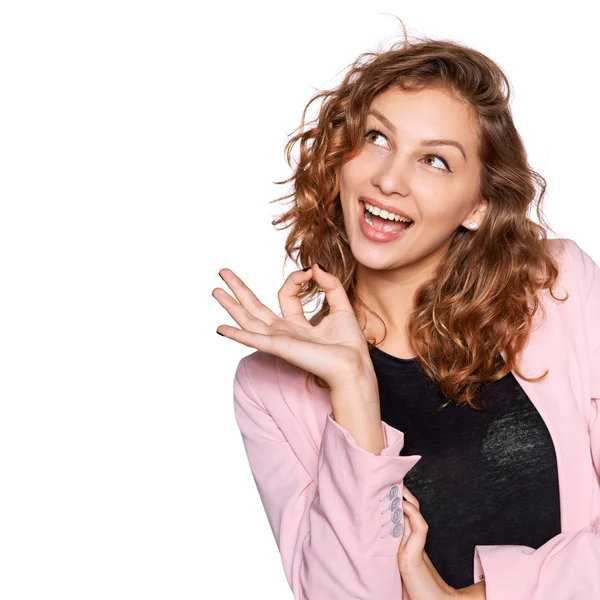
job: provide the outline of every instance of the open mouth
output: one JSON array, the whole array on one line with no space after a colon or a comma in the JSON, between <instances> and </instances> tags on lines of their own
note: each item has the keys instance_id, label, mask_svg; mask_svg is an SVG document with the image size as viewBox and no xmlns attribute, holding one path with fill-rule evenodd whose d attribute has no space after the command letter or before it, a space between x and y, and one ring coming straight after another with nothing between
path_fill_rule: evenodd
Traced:
<instances>
[{"instance_id":1,"label":"open mouth","mask_svg":"<svg viewBox=\"0 0 600 600\"><path fill-rule=\"evenodd\" d=\"M366 207L362 200L360 203L363 214L364 221L375 231L385 234L395 234L408 229L414 224L414 221L410 221L390 219L381 217L370 212Z\"/></svg>"}]
</instances>

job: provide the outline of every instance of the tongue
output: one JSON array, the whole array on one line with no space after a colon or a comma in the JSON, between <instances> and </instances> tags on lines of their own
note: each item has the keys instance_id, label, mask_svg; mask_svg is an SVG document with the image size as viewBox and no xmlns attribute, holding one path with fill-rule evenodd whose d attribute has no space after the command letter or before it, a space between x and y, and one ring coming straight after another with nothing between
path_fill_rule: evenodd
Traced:
<instances>
[{"instance_id":1,"label":"tongue","mask_svg":"<svg viewBox=\"0 0 600 600\"><path fill-rule=\"evenodd\" d=\"M376 215L372 215L372 222L373 228L379 231L390 233L395 233L400 231L406 228L410 224L403 221L394 221L382 218Z\"/></svg>"}]
</instances>

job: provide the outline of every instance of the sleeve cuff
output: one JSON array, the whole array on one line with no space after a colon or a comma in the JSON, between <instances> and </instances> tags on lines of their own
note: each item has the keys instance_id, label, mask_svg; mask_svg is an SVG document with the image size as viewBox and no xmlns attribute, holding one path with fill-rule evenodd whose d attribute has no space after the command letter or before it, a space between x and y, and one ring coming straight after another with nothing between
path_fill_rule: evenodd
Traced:
<instances>
[{"instance_id":1,"label":"sleeve cuff","mask_svg":"<svg viewBox=\"0 0 600 600\"><path fill-rule=\"evenodd\" d=\"M404 433L382 421L382 429L384 444L384 448L379 456L398 456L403 447L404 439ZM356 449L372 456L377 456L363 448L356 441L349 431L342 427L333 417L333 413L330 411L327 416L327 420L330 426L334 428L340 435L344 436L349 443L357 448Z\"/></svg>"},{"instance_id":2,"label":"sleeve cuff","mask_svg":"<svg viewBox=\"0 0 600 600\"><path fill-rule=\"evenodd\" d=\"M485 579L485 575L479 554L478 548L476 545L474 553L474 573L473 577L474 579L474 583L478 583L480 581Z\"/></svg>"},{"instance_id":3,"label":"sleeve cuff","mask_svg":"<svg viewBox=\"0 0 600 600\"><path fill-rule=\"evenodd\" d=\"M357 443L349 432L333 419L333 413L328 412L319 456L317 489L318 499L315 505L324 514L328 515L329 526L337 530L339 537L350 530L349 541L345 543L348 554L372 558L387 558L396 556L401 539L402 530L397 521L392 520L392 514L401 513L401 503L390 510L391 499L401 496L403 477L421 459L421 455L398 455L403 446L404 434L398 430L384 425L384 433L390 443L379 456L365 449Z\"/></svg>"},{"instance_id":4,"label":"sleeve cuff","mask_svg":"<svg viewBox=\"0 0 600 600\"><path fill-rule=\"evenodd\" d=\"M526 546L514 545L483 545L475 546L474 559L474 584L485 578L488 595L493 590L494 596L491 598L513 598L518 599L533 598L535 594L537 571L529 564L527 557L535 552L535 549ZM510 578L506 574L510 572Z\"/></svg>"}]
</instances>

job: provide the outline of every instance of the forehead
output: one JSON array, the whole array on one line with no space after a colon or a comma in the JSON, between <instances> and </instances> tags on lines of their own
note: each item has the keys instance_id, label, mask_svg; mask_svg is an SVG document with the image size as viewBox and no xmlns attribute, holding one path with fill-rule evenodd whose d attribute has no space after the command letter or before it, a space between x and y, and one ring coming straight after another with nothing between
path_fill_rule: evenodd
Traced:
<instances>
[{"instance_id":1,"label":"forehead","mask_svg":"<svg viewBox=\"0 0 600 600\"><path fill-rule=\"evenodd\" d=\"M405 91L399 88L391 88L375 96L369 108L380 112L395 125L398 135L406 139L419 139L450 138L459 141L465 148L467 152L471 151L475 148L477 136L477 123L473 109L469 104L454 97L448 92L433 88L428 88L417 91Z\"/></svg>"}]
</instances>

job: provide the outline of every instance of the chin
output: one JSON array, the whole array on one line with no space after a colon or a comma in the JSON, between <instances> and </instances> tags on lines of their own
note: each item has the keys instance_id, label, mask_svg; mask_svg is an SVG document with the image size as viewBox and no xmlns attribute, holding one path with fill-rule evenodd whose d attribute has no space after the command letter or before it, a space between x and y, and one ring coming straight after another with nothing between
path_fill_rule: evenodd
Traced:
<instances>
[{"instance_id":1,"label":"chin","mask_svg":"<svg viewBox=\"0 0 600 600\"><path fill-rule=\"evenodd\" d=\"M383 252L378 252L371 249L364 248L355 252L352 250L353 257L357 264L365 268L373 270L382 270L389 269L394 261L394 256L383 255Z\"/></svg>"}]
</instances>

